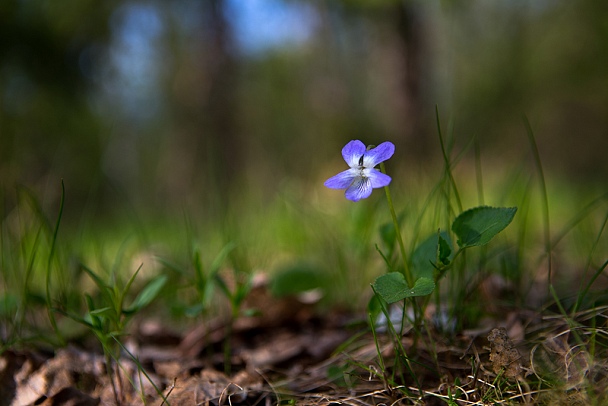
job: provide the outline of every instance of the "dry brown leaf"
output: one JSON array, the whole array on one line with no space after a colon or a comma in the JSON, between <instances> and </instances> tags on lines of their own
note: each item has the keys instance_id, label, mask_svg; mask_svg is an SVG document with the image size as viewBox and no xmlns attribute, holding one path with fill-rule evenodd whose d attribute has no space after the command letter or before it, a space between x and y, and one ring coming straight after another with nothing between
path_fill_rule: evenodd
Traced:
<instances>
[{"instance_id":1,"label":"dry brown leaf","mask_svg":"<svg viewBox=\"0 0 608 406\"><path fill-rule=\"evenodd\" d=\"M544 375L548 374L553 376L566 384L568 388L572 388L582 383L590 367L587 353L580 349L569 344L569 333L566 331L559 334L548 336L534 352L534 366L540 369L540 373Z\"/></svg>"},{"instance_id":2,"label":"dry brown leaf","mask_svg":"<svg viewBox=\"0 0 608 406\"><path fill-rule=\"evenodd\" d=\"M262 346L252 350L243 351L242 358L246 361L249 371L253 371L277 364L293 358L302 353L304 349L304 345L299 335L284 332L276 335L271 338L271 342L267 342L267 345Z\"/></svg>"},{"instance_id":3,"label":"dry brown leaf","mask_svg":"<svg viewBox=\"0 0 608 406\"><path fill-rule=\"evenodd\" d=\"M220 372L212 370L203 370L199 376L191 377L183 381L177 381L165 391L164 395L171 404L182 405L221 405L228 404L235 405L245 401L251 395L258 397L262 384L261 380L243 371L230 379Z\"/></svg>"},{"instance_id":4,"label":"dry brown leaf","mask_svg":"<svg viewBox=\"0 0 608 406\"><path fill-rule=\"evenodd\" d=\"M74 388L78 387L84 390L92 390L98 383L95 377L99 376L100 366L89 362L83 362L82 353L78 353L73 350L60 350L55 357L48 360L36 368L33 362L29 358L24 362L19 370L15 375L15 381L16 385L14 395L10 403L12 405L47 404L59 404L66 403L71 399L81 399L86 404L95 404L95 399Z\"/></svg>"}]
</instances>

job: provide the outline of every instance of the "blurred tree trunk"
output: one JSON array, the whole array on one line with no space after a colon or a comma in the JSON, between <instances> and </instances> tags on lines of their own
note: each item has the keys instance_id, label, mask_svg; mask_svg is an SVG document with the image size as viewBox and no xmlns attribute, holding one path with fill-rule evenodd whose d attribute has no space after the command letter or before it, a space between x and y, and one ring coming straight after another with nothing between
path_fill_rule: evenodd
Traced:
<instances>
[{"instance_id":1,"label":"blurred tree trunk","mask_svg":"<svg viewBox=\"0 0 608 406\"><path fill-rule=\"evenodd\" d=\"M382 2L344 2L349 13L342 13L348 18L351 13L372 23L376 37L362 39L361 47L375 47L379 49L368 48L367 52L373 55L369 62L368 70L385 75L383 85L388 85L385 96L388 104L381 108L390 110L391 114L387 115L395 119L392 130L404 145L403 150L411 157L418 156L429 151L432 138L433 109L426 99L428 81L431 74L426 67L430 55L425 6L410 0L398 0ZM359 35L356 28L350 35ZM372 83L368 86L377 86Z\"/></svg>"},{"instance_id":2,"label":"blurred tree trunk","mask_svg":"<svg viewBox=\"0 0 608 406\"><path fill-rule=\"evenodd\" d=\"M208 4L208 40L203 45L209 48L204 50L208 73L207 82L207 93L202 106L204 121L207 125L203 130L206 134L205 146L207 151L207 158L215 184L213 189L224 195L219 196L223 202L242 168L242 157L237 126L237 102L236 87L237 61L232 53L234 46L224 11L225 0L210 0Z\"/></svg>"},{"instance_id":3,"label":"blurred tree trunk","mask_svg":"<svg viewBox=\"0 0 608 406\"><path fill-rule=\"evenodd\" d=\"M424 94L424 65L426 57L424 39L425 35L423 21L420 11L416 5L406 1L396 2L394 6L395 28L400 38L404 65L402 81L402 90L405 103L404 122L404 135L407 145L407 150L415 154L428 152L430 148L429 142L428 109L425 105Z\"/></svg>"},{"instance_id":4,"label":"blurred tree trunk","mask_svg":"<svg viewBox=\"0 0 608 406\"><path fill-rule=\"evenodd\" d=\"M202 195L204 202L213 204L214 210L224 208L230 190L243 166L237 123L237 98L236 89L238 61L233 54L234 44L225 14L225 0L208 0L194 7L194 2L183 2L187 14L192 12L197 20L194 26L182 27L180 17L174 20L168 46L174 53L174 65L166 83L167 91L174 99L169 104L172 109L174 137L169 140L164 158L166 170L163 181L164 194L170 199L197 201Z\"/></svg>"}]
</instances>

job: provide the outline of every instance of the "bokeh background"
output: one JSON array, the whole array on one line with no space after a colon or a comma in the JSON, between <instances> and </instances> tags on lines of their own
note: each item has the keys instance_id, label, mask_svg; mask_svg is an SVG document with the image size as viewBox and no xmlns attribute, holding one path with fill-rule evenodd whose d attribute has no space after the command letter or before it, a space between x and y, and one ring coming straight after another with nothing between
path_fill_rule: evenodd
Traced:
<instances>
[{"instance_id":1,"label":"bokeh background","mask_svg":"<svg viewBox=\"0 0 608 406\"><path fill-rule=\"evenodd\" d=\"M200 0L146 1L88 0L36 1L3 0L0 4L0 184L6 211L15 203L14 185L26 185L50 207L57 208L63 179L66 190L65 222L79 223L85 215L100 221L126 211L145 218L187 212L195 216L222 216L239 195L260 211L287 189L303 199L319 194L324 179L345 168L339 152L344 143L355 138L370 144L391 140L398 148L393 164L394 178L419 176L441 161L435 114L438 109L445 136L463 145L476 136L485 165L495 170L530 158L523 114L530 120L548 175L565 182L604 188L608 165L608 2L602 0L428 0L346 0L324 1L286 0Z\"/></svg>"}]
</instances>

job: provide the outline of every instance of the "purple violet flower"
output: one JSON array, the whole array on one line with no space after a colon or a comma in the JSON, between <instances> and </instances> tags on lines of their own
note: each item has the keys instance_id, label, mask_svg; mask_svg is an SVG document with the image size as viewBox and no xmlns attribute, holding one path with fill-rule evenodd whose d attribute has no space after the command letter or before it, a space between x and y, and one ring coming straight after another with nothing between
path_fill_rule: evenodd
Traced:
<instances>
[{"instance_id":1,"label":"purple violet flower","mask_svg":"<svg viewBox=\"0 0 608 406\"><path fill-rule=\"evenodd\" d=\"M393 143L387 141L382 143L376 147L368 150L364 144L358 140L352 140L343 147L342 154L344 159L350 168L332 177L325 181L324 185L329 188L334 189L346 189L345 193L345 197L354 202L361 200L370 196L373 188L378 188L387 186L391 181L391 177L373 168L378 164L390 158L394 153L395 147Z\"/></svg>"}]
</instances>

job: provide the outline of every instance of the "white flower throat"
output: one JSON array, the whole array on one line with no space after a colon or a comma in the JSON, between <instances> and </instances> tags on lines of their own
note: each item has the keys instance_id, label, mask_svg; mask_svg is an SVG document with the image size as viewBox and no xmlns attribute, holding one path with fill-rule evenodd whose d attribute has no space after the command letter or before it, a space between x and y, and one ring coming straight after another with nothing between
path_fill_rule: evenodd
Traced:
<instances>
[{"instance_id":1,"label":"white flower throat","mask_svg":"<svg viewBox=\"0 0 608 406\"><path fill-rule=\"evenodd\" d=\"M364 155L362 155L359 159L358 165L359 175L361 177L364 179L368 178L367 177L365 173L366 168L364 165Z\"/></svg>"}]
</instances>

